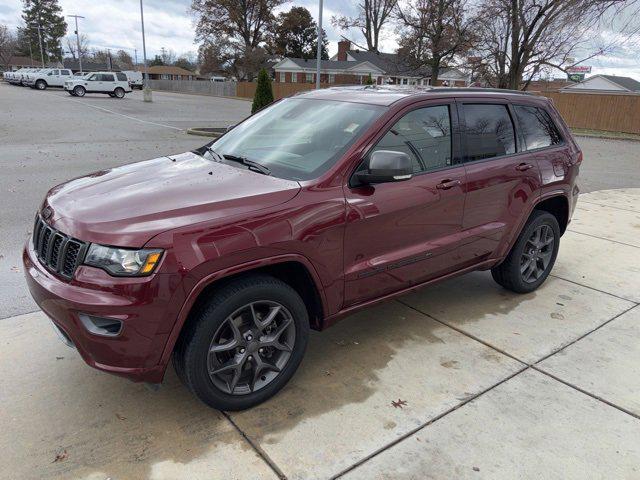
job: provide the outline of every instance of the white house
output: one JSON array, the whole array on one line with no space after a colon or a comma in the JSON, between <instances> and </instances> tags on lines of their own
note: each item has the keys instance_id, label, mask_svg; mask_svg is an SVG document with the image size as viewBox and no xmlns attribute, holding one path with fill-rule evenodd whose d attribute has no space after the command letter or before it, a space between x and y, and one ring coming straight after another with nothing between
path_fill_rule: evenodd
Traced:
<instances>
[{"instance_id":1,"label":"white house","mask_svg":"<svg viewBox=\"0 0 640 480\"><path fill-rule=\"evenodd\" d=\"M627 77L608 75L596 75L588 78L581 82L569 85L559 90L566 92L574 92L625 93L640 93L640 83L634 79Z\"/></svg>"}]
</instances>

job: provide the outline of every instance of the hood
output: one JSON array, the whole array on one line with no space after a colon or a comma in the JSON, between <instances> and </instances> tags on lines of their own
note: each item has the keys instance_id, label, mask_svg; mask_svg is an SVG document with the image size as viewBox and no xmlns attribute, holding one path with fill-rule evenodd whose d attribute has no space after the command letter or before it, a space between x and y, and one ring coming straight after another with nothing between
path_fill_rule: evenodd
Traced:
<instances>
[{"instance_id":1,"label":"hood","mask_svg":"<svg viewBox=\"0 0 640 480\"><path fill-rule=\"evenodd\" d=\"M299 192L300 187L297 182L264 175L241 168L211 161L192 152L140 162L98 172L69 181L50 190L43 205L53 210L48 221L53 227L80 240L124 247L140 247L157 234L178 227L255 211L287 202Z\"/></svg>"}]
</instances>

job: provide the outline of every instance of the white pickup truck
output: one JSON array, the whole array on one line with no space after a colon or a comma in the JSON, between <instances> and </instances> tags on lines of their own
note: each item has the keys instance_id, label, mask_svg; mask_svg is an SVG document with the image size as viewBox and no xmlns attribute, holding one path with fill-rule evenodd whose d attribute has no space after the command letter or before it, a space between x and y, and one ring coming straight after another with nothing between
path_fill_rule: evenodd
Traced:
<instances>
[{"instance_id":1,"label":"white pickup truck","mask_svg":"<svg viewBox=\"0 0 640 480\"><path fill-rule=\"evenodd\" d=\"M48 68L50 69L42 69L37 72L27 74L26 79L22 82L32 88L35 88L40 90L44 90L49 87L63 87L66 81L72 77L72 71L68 69Z\"/></svg>"}]
</instances>

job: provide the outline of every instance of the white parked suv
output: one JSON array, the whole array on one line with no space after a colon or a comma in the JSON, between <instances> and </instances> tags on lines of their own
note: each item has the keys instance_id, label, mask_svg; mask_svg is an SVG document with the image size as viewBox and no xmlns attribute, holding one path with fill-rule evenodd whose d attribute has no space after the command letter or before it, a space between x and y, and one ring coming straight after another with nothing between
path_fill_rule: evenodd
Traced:
<instances>
[{"instance_id":1,"label":"white parked suv","mask_svg":"<svg viewBox=\"0 0 640 480\"><path fill-rule=\"evenodd\" d=\"M123 98L127 92L132 92L126 75L121 72L95 72L79 78L73 77L66 81L64 85L64 90L68 91L71 95L81 97L88 93L102 93L107 94L112 97Z\"/></svg>"},{"instance_id":2,"label":"white parked suv","mask_svg":"<svg viewBox=\"0 0 640 480\"><path fill-rule=\"evenodd\" d=\"M69 69L47 68L49 69L42 69L36 72L28 73L23 81L23 83L34 89L44 90L48 87L63 87L66 80L72 77L72 71Z\"/></svg>"}]
</instances>

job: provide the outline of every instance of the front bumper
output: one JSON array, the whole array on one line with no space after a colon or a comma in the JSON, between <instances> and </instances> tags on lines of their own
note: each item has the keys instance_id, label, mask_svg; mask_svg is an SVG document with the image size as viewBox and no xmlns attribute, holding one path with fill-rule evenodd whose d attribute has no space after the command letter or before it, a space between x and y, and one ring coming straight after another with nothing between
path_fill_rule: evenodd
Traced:
<instances>
[{"instance_id":1,"label":"front bumper","mask_svg":"<svg viewBox=\"0 0 640 480\"><path fill-rule=\"evenodd\" d=\"M95 368L136 381L161 383L167 363L161 363L161 357L169 335L184 301L180 277L176 275L157 273L148 277L131 278L113 277L98 268L79 266L72 280L68 282L49 272L36 257L30 240L23 251L23 261L27 283L32 296L38 305L67 339L75 346L86 363ZM118 320L122 323L121 331L115 336L98 335L89 331L80 317L87 315Z\"/></svg>"}]
</instances>

